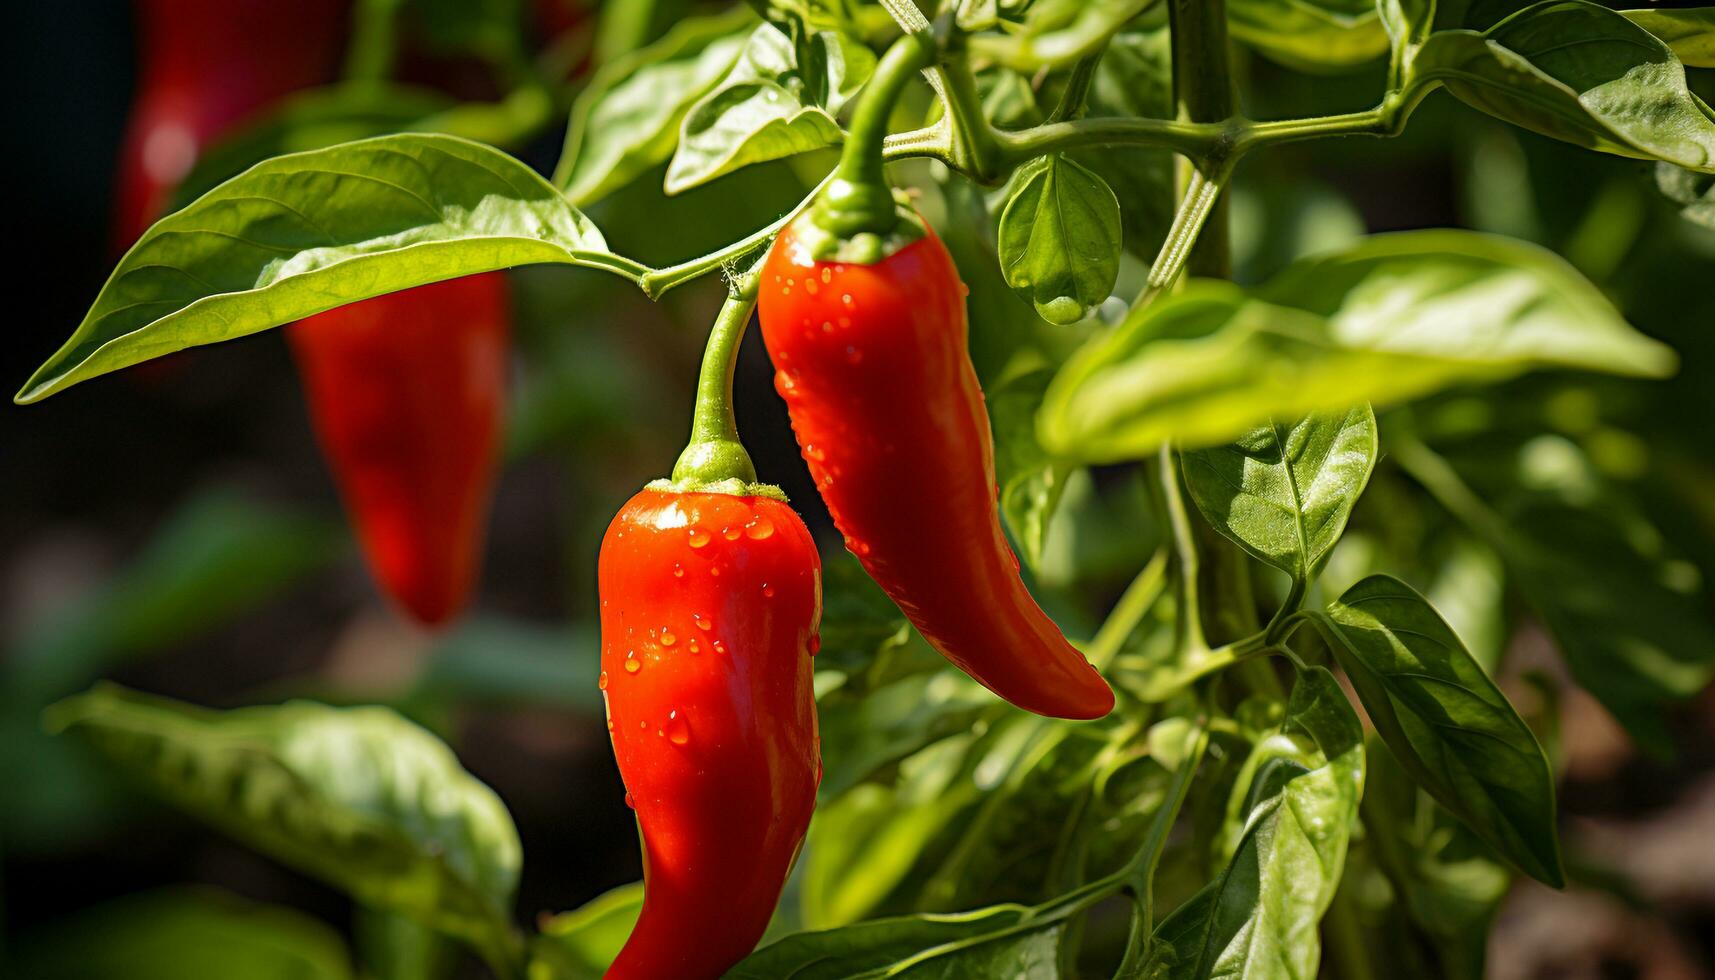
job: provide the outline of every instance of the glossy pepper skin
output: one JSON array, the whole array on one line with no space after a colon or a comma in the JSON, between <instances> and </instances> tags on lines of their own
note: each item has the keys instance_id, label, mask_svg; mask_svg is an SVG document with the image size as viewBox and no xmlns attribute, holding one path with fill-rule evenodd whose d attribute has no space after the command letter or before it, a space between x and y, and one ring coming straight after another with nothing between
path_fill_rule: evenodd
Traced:
<instances>
[{"instance_id":1,"label":"glossy pepper skin","mask_svg":"<svg viewBox=\"0 0 1715 980\"><path fill-rule=\"evenodd\" d=\"M236 124L292 91L328 82L336 75L347 24L350 0L135 0L139 67L138 87L121 150L115 226L116 246L126 248L163 212L176 185L186 176L205 147Z\"/></svg>"},{"instance_id":2,"label":"glossy pepper skin","mask_svg":"<svg viewBox=\"0 0 1715 980\"><path fill-rule=\"evenodd\" d=\"M503 273L485 273L389 294L321 313L284 328L304 385L312 421L373 574L386 592L417 620L431 626L448 620L464 606L479 566L503 420L509 340L510 304Z\"/></svg>"},{"instance_id":3,"label":"glossy pepper skin","mask_svg":"<svg viewBox=\"0 0 1715 980\"><path fill-rule=\"evenodd\" d=\"M781 233L761 272L760 325L804 457L846 545L929 642L956 665L1004 699L1038 714L1077 719L1098 718L1112 709L1114 695L1099 674L1065 638L1028 593L998 520L992 437L982 395L968 352L965 291L947 249L931 231L871 265L816 260L801 219Z\"/></svg>"},{"instance_id":4,"label":"glossy pepper skin","mask_svg":"<svg viewBox=\"0 0 1715 980\"><path fill-rule=\"evenodd\" d=\"M628 501L607 530L599 555L601 678L613 748L644 842L645 899L637 925L606 976L612 980L713 980L751 951L765 930L810 820L821 771L812 677L821 606L819 557L809 531L787 504L769 497L648 489Z\"/></svg>"}]
</instances>

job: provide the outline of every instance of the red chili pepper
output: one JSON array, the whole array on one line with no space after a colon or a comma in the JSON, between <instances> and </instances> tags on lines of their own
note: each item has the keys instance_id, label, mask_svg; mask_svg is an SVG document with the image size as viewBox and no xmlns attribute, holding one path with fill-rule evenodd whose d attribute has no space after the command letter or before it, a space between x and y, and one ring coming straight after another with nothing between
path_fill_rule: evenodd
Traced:
<instances>
[{"instance_id":1,"label":"red chili pepper","mask_svg":"<svg viewBox=\"0 0 1715 980\"><path fill-rule=\"evenodd\" d=\"M121 151L115 234L119 248L129 247L163 211L176 185L185 177L207 144L249 114L293 91L329 81L335 73L347 21L347 0L136 0L140 73L136 96Z\"/></svg>"},{"instance_id":2,"label":"red chili pepper","mask_svg":"<svg viewBox=\"0 0 1715 980\"><path fill-rule=\"evenodd\" d=\"M284 329L302 375L312 419L375 578L412 616L429 625L444 622L464 606L480 561L504 404L510 310L504 274L486 273L392 293L313 316Z\"/></svg>"},{"instance_id":3,"label":"red chili pepper","mask_svg":"<svg viewBox=\"0 0 1715 980\"><path fill-rule=\"evenodd\" d=\"M602 687L615 755L642 832L646 897L636 927L606 976L612 980L712 980L749 953L764 932L810 820L821 771L811 672L820 618L820 561L809 531L787 503L768 497L650 488L639 493L621 510L606 533L599 557Z\"/></svg>"},{"instance_id":4,"label":"red chili pepper","mask_svg":"<svg viewBox=\"0 0 1715 980\"><path fill-rule=\"evenodd\" d=\"M1099 718L1114 706L1111 689L1030 597L998 521L992 439L981 390L968 355L965 289L945 245L931 232L872 264L817 260L804 236L804 218L782 231L761 273L761 329L805 459L846 545L931 644L973 678L1013 704L1044 715L1072 718Z\"/></svg>"}]
</instances>

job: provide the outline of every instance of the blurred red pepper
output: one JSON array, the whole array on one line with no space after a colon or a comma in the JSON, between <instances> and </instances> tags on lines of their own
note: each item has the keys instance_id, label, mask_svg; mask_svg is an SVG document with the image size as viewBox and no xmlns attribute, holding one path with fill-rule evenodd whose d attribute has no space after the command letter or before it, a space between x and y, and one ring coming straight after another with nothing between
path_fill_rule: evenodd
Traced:
<instances>
[{"instance_id":1,"label":"blurred red pepper","mask_svg":"<svg viewBox=\"0 0 1715 980\"><path fill-rule=\"evenodd\" d=\"M295 90L325 83L335 78L347 25L348 0L135 0L140 69L137 92L121 151L115 227L116 247L126 249L161 215L176 185L186 176L207 144L252 113Z\"/></svg>"},{"instance_id":2,"label":"blurred red pepper","mask_svg":"<svg viewBox=\"0 0 1715 980\"><path fill-rule=\"evenodd\" d=\"M444 622L464 607L480 562L504 412L510 309L504 274L486 273L419 287L330 310L284 328L303 379L312 420L376 580L416 619L428 625Z\"/></svg>"},{"instance_id":3,"label":"blurred red pepper","mask_svg":"<svg viewBox=\"0 0 1715 980\"><path fill-rule=\"evenodd\" d=\"M967 349L966 292L948 251L932 231L869 264L817 259L804 224L810 215L782 231L761 273L761 327L805 460L848 548L933 646L965 672L1005 699L1038 714L1079 719L1104 716L1114 706L1107 682L1063 636L1022 584L1016 559L999 524L993 444L984 401Z\"/></svg>"},{"instance_id":4,"label":"blurred red pepper","mask_svg":"<svg viewBox=\"0 0 1715 980\"><path fill-rule=\"evenodd\" d=\"M625 505L608 529L599 556L602 679L614 752L644 839L645 899L639 922L606 976L612 980L712 980L751 951L766 928L811 817L821 772L811 665L820 617L820 563L810 532L787 504L768 497L646 489Z\"/></svg>"}]
</instances>

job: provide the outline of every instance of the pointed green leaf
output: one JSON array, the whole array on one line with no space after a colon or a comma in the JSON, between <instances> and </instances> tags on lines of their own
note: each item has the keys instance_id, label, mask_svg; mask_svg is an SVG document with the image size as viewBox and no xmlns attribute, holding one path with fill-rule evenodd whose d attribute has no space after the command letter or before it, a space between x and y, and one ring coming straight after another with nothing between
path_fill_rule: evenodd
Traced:
<instances>
[{"instance_id":1,"label":"pointed green leaf","mask_svg":"<svg viewBox=\"0 0 1715 980\"><path fill-rule=\"evenodd\" d=\"M1008 285L1033 303L1039 315L1053 324L1068 325L1089 317L1111 294L1118 276L1122 231L1120 204L1112 189L1092 170L1060 154L1051 154L1028 163L1016 176L999 221L997 241L1001 267Z\"/></svg>"},{"instance_id":2,"label":"pointed green leaf","mask_svg":"<svg viewBox=\"0 0 1715 980\"><path fill-rule=\"evenodd\" d=\"M690 107L716 86L738 60L756 20L753 13L741 6L718 17L690 17L660 40L603 67L576 101L554 182L576 206L588 206L670 158L678 141L680 126Z\"/></svg>"},{"instance_id":3,"label":"pointed green leaf","mask_svg":"<svg viewBox=\"0 0 1715 980\"><path fill-rule=\"evenodd\" d=\"M1302 582L1310 579L1339 538L1375 464L1377 449L1376 422L1367 404L1340 415L1313 415L1291 425L1272 422L1225 446L1187 452L1182 456L1187 486L1196 505L1212 526L1257 558L1282 569Z\"/></svg>"},{"instance_id":4,"label":"pointed green leaf","mask_svg":"<svg viewBox=\"0 0 1715 980\"><path fill-rule=\"evenodd\" d=\"M51 730L75 734L168 802L266 854L346 890L365 904L406 913L494 955L512 944L511 910L521 859L518 835L502 801L488 788L462 769L451 751L430 733L383 707L338 709L307 702L214 712L105 685L52 706L44 717Z\"/></svg>"},{"instance_id":5,"label":"pointed green leaf","mask_svg":"<svg viewBox=\"0 0 1715 980\"><path fill-rule=\"evenodd\" d=\"M1247 767L1253 772L1243 809L1243 831L1235 850L1216 879L1159 923L1143 974L1156 980L1296 980L1316 976L1319 958L1318 923L1337 889L1364 782L1363 734L1356 715L1332 674L1319 666L1302 672L1290 698L1284 729L1258 744Z\"/></svg>"},{"instance_id":6,"label":"pointed green leaf","mask_svg":"<svg viewBox=\"0 0 1715 980\"><path fill-rule=\"evenodd\" d=\"M761 25L752 32L742 54L724 79L685 114L679 141L666 175L665 188L668 194L682 193L743 167L839 144L844 134L831 113L874 68L873 55L857 45L839 44L831 34L821 49L830 77L825 87L831 108L814 103L806 89L792 40L772 24Z\"/></svg>"},{"instance_id":7,"label":"pointed green leaf","mask_svg":"<svg viewBox=\"0 0 1715 980\"><path fill-rule=\"evenodd\" d=\"M1531 730L1427 600L1399 580L1376 574L1349 588L1320 621L1327 625L1332 650L1351 680L1370 717L1398 760L1438 801L1519 869L1558 888L1563 882L1556 823L1554 783L1548 762Z\"/></svg>"},{"instance_id":8,"label":"pointed green leaf","mask_svg":"<svg viewBox=\"0 0 1715 980\"><path fill-rule=\"evenodd\" d=\"M520 161L490 147L446 135L395 135L267 160L155 224L121 260L73 336L28 381L16 400L27 404L91 378L181 349L242 337L357 300L465 275L533 263L559 263L615 269L600 232L554 189Z\"/></svg>"},{"instance_id":9,"label":"pointed green leaf","mask_svg":"<svg viewBox=\"0 0 1715 980\"><path fill-rule=\"evenodd\" d=\"M1666 161L1704 172L1715 171L1715 123L1708 108L1687 87L1683 66L1664 42L1619 13L1585 0L1546 0L1519 11L1483 31L1442 31L1430 36L1411 61L1412 78L1421 81L1439 80L1462 101L1498 118L1566 142L1624 156Z\"/></svg>"},{"instance_id":10,"label":"pointed green leaf","mask_svg":"<svg viewBox=\"0 0 1715 980\"><path fill-rule=\"evenodd\" d=\"M1690 9L1638 9L1621 11L1623 16L1667 44L1677 58L1687 66L1703 68L1715 67L1715 6Z\"/></svg>"},{"instance_id":11,"label":"pointed green leaf","mask_svg":"<svg viewBox=\"0 0 1715 980\"><path fill-rule=\"evenodd\" d=\"M1298 263L1249 297L1231 284L1200 283L1137 311L1121 326L1095 338L1066 363L1048 390L1038 424L1043 446L1054 454L1087 463L1142 459L1172 440L1192 448L1227 442L1272 419L1344 411L1357 404L1393 405L1455 385L1503 380L1536 368L1571 368L1626 375L1659 376L1674 369L1673 351L1631 329L1602 294L1558 257L1536 246L1469 232L1441 230L1372 236L1348 248Z\"/></svg>"}]
</instances>

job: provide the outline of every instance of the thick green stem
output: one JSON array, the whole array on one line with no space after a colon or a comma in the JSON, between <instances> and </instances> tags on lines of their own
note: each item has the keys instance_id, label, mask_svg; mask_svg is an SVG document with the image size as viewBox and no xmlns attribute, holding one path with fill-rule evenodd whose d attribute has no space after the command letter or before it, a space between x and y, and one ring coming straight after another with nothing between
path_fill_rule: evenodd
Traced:
<instances>
[{"instance_id":1,"label":"thick green stem","mask_svg":"<svg viewBox=\"0 0 1715 980\"><path fill-rule=\"evenodd\" d=\"M1172 73L1176 110L1181 121L1193 123L1218 123L1233 117L1233 95L1226 21L1225 0L1170 0L1169 12L1172 47ZM1180 186L1185 192L1199 184L1215 188L1214 209L1185 267L1191 275L1224 278L1230 277L1230 248L1225 205L1217 194L1231 164L1230 153L1217 149L1201 159L1185 157L1180 170Z\"/></svg>"},{"instance_id":2,"label":"thick green stem","mask_svg":"<svg viewBox=\"0 0 1715 980\"><path fill-rule=\"evenodd\" d=\"M1176 571L1175 585L1178 608L1179 649L1182 656L1204 653L1208 649L1200 603L1200 555L1195 533L1180 485L1178 452L1164 446L1160 452L1158 470L1163 503L1172 537Z\"/></svg>"},{"instance_id":3,"label":"thick green stem","mask_svg":"<svg viewBox=\"0 0 1715 980\"><path fill-rule=\"evenodd\" d=\"M755 467L739 438L732 396L738 351L756 304L756 280L753 274L736 283L721 310L710 333L699 377L690 441L673 468L673 483L685 486L704 486L733 481L748 485L757 482Z\"/></svg>"},{"instance_id":4,"label":"thick green stem","mask_svg":"<svg viewBox=\"0 0 1715 980\"><path fill-rule=\"evenodd\" d=\"M914 32L898 39L882 58L854 112L842 155L833 177L813 213L816 225L840 239L852 239L860 235L886 236L892 234L901 222L885 173L885 142L891 115L901 93L912 78L934 62L937 51L933 36Z\"/></svg>"}]
</instances>

